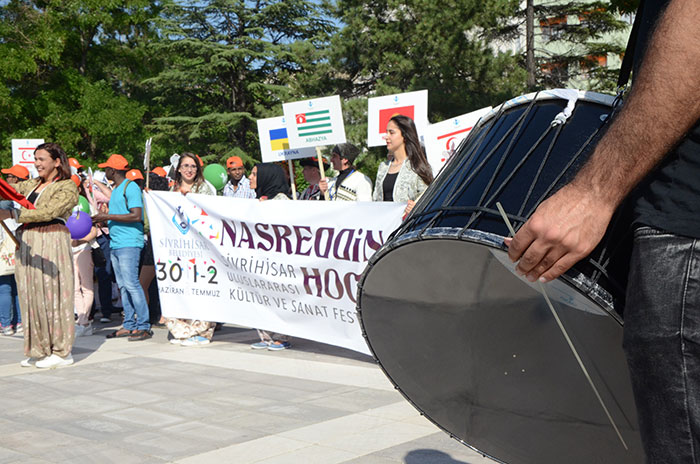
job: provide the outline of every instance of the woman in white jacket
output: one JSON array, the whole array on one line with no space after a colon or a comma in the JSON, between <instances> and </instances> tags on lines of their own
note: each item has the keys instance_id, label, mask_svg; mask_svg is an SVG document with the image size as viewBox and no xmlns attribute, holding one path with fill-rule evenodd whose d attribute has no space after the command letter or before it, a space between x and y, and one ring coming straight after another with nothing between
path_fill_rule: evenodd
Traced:
<instances>
[{"instance_id":1,"label":"woman in white jacket","mask_svg":"<svg viewBox=\"0 0 700 464\"><path fill-rule=\"evenodd\" d=\"M389 155L388 160L380 164L377 174L373 197L374 201L386 201L407 202L405 213L408 214L412 209L416 201L433 180L432 170L428 162L424 151L420 144L414 122L411 118L401 115L395 115L388 123L385 138Z\"/></svg>"}]
</instances>

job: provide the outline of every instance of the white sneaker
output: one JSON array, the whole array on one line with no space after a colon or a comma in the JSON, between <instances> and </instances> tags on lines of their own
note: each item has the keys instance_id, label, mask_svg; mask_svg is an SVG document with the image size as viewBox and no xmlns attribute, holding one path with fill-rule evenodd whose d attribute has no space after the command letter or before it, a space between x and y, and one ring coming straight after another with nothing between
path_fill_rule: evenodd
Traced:
<instances>
[{"instance_id":1,"label":"white sneaker","mask_svg":"<svg viewBox=\"0 0 700 464\"><path fill-rule=\"evenodd\" d=\"M202 336L193 336L181 342L181 346L196 346L205 345L210 343L210 340Z\"/></svg>"},{"instance_id":2,"label":"white sneaker","mask_svg":"<svg viewBox=\"0 0 700 464\"><path fill-rule=\"evenodd\" d=\"M181 345L184 340L176 338L173 338L169 340L170 343L176 345Z\"/></svg>"},{"instance_id":3,"label":"white sneaker","mask_svg":"<svg viewBox=\"0 0 700 464\"><path fill-rule=\"evenodd\" d=\"M20 362L21 367L33 367L36 363L38 361L42 359L44 358L42 358L31 357L25 359Z\"/></svg>"},{"instance_id":4,"label":"white sneaker","mask_svg":"<svg viewBox=\"0 0 700 464\"><path fill-rule=\"evenodd\" d=\"M62 366L67 366L73 364L74 360L70 354L63 358L55 354L53 354L45 358L36 362L36 368L54 368Z\"/></svg>"},{"instance_id":5,"label":"white sneaker","mask_svg":"<svg viewBox=\"0 0 700 464\"><path fill-rule=\"evenodd\" d=\"M93 335L94 331L93 327L91 322L86 326L85 326L78 324L75 325L75 337L88 336Z\"/></svg>"}]
</instances>

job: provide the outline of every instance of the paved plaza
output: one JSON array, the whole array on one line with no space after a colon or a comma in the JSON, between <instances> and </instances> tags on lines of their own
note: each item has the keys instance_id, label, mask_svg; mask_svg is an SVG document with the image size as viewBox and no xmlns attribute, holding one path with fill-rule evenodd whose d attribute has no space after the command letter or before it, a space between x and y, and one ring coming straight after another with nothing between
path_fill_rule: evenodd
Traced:
<instances>
[{"instance_id":1,"label":"paved plaza","mask_svg":"<svg viewBox=\"0 0 700 464\"><path fill-rule=\"evenodd\" d=\"M397 392L371 358L348 350L294 338L292 350L277 352L251 350L248 345L258 339L254 330L226 326L215 334L213 344L200 347L182 347L168 343L166 330L156 328L153 340L132 343L125 339L105 339L104 335L117 326L113 323L90 336L77 339L73 353L75 365L48 371L20 366L23 340L20 336L0 337L0 394L2 410L0 417L0 463L36 464L41 463L248 463L479 464L494 463L452 439L420 414Z\"/></svg>"}]
</instances>

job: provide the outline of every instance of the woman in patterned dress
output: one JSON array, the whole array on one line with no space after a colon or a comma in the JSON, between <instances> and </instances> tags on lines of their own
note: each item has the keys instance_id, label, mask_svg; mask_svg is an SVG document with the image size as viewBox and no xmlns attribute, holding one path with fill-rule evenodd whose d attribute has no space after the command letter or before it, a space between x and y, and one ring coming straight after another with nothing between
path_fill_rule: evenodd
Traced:
<instances>
[{"instance_id":1,"label":"woman in patterned dress","mask_svg":"<svg viewBox=\"0 0 700 464\"><path fill-rule=\"evenodd\" d=\"M27 358L20 363L25 367L51 368L73 364L71 353L74 340L74 275L70 233L64 224L78 202L78 190L72 179L66 154L60 146L54 143L45 143L38 146L34 152L36 169L40 177L15 184L15 189L35 205L36 209L0 210L0 220L11 216L21 224L17 234L20 244L16 257L16 277L24 330L24 351Z\"/></svg>"}]
</instances>

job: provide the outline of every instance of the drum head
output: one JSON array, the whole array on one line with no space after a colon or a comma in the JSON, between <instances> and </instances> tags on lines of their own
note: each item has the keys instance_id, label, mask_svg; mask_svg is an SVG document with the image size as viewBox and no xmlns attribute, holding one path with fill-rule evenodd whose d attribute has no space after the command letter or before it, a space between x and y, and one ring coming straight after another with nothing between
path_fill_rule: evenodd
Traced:
<instances>
[{"instance_id":1,"label":"drum head","mask_svg":"<svg viewBox=\"0 0 700 464\"><path fill-rule=\"evenodd\" d=\"M644 462L629 377L622 349L622 326L605 311L589 311L575 287L562 280L549 293L563 295L570 291L572 305L565 304L566 295L551 299L605 403L630 450L625 450L561 333L542 295L510 270L505 252L501 249L502 237L472 230L461 236L455 233L434 231L428 234L404 236L374 256L360 283L358 302L363 330L369 345L388 377L412 404L437 425L468 446L504 463L546 463L589 464L595 462L634 463Z\"/></svg>"}]
</instances>

